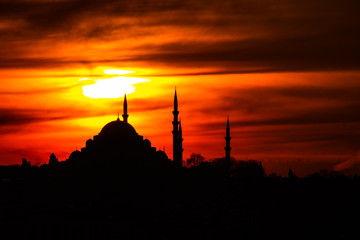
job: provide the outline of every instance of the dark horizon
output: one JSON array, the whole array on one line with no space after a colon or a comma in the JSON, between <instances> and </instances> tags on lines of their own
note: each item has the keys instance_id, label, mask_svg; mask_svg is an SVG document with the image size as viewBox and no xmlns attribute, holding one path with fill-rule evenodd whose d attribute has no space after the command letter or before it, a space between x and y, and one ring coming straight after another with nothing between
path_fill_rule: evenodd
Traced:
<instances>
[{"instance_id":1,"label":"dark horizon","mask_svg":"<svg viewBox=\"0 0 360 240\"><path fill-rule=\"evenodd\" d=\"M359 202L360 176L350 178L335 172L321 173L305 178L299 178L290 169L288 177L284 178L274 175L264 176L264 170L258 162L234 162L229 175L226 161L219 161L217 165L200 164L191 168L182 168L165 159L163 155L151 150L146 140L142 140L144 148L132 149L128 146L119 149L122 155L108 154L117 146L101 145L113 136L111 130L117 129L129 130L128 126L116 120L105 126L93 143L89 142L84 156L79 152L73 152L66 162L59 162L53 153L48 164L33 168L24 159L23 166L14 166L0 167L0 190L3 196L0 201L0 237L6 239L165 239L235 239L291 238L300 239L310 236L314 238L349 238L357 235L359 220L355 217L360 213ZM155 153L152 157L144 159L133 150ZM108 148L109 152L97 156L98 150ZM139 142L135 138L129 142ZM139 137L133 131L132 136ZM149 166L149 162L156 163Z\"/></svg>"}]
</instances>

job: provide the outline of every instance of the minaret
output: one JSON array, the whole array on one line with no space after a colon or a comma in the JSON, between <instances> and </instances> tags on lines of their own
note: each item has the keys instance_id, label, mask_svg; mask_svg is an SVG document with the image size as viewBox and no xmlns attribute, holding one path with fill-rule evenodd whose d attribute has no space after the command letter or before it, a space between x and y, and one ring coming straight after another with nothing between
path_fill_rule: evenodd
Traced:
<instances>
[{"instance_id":1,"label":"minaret","mask_svg":"<svg viewBox=\"0 0 360 240\"><path fill-rule=\"evenodd\" d=\"M227 122L226 131L226 135L225 139L226 141L226 145L224 149L225 149L226 155L225 159L226 163L226 167L229 172L230 170L230 150L231 152L230 141L231 139L230 134L229 117L228 115Z\"/></svg>"},{"instance_id":2,"label":"minaret","mask_svg":"<svg viewBox=\"0 0 360 240\"><path fill-rule=\"evenodd\" d=\"M126 94L125 92L123 107L123 113L122 118L123 116L123 121L127 123L128 121L128 117L129 115L127 113L127 103Z\"/></svg>"},{"instance_id":3,"label":"minaret","mask_svg":"<svg viewBox=\"0 0 360 240\"><path fill-rule=\"evenodd\" d=\"M172 123L173 125L173 132L172 130L173 138L173 159L174 165L181 168L182 166L182 151L180 145L180 138L179 125L178 116L179 112L178 109L178 105L176 89L175 88L174 105L174 111L172 112L174 116L174 119Z\"/></svg>"},{"instance_id":4,"label":"minaret","mask_svg":"<svg viewBox=\"0 0 360 240\"><path fill-rule=\"evenodd\" d=\"M178 141L179 153L179 157L181 161L181 168L182 166L183 156L183 152L182 141L183 143L182 133L181 120L180 118L179 125L179 137L178 139L179 143Z\"/></svg>"}]
</instances>

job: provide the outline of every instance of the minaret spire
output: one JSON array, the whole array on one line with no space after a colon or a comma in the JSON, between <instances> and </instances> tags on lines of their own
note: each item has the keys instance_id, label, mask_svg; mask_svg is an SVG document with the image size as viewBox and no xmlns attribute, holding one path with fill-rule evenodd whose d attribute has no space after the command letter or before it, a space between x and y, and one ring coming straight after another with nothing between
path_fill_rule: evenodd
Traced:
<instances>
[{"instance_id":1,"label":"minaret spire","mask_svg":"<svg viewBox=\"0 0 360 240\"><path fill-rule=\"evenodd\" d=\"M128 121L128 117L129 115L127 113L127 103L126 94L125 92L124 98L123 109L123 113L122 118L123 116L123 121L127 123Z\"/></svg>"},{"instance_id":2,"label":"minaret spire","mask_svg":"<svg viewBox=\"0 0 360 240\"><path fill-rule=\"evenodd\" d=\"M227 117L226 134L226 138L225 136L226 144L225 149L226 157L225 155L226 165L227 171L230 171L230 153L231 149L230 144L231 137L230 136L230 131L229 116Z\"/></svg>"},{"instance_id":3,"label":"minaret spire","mask_svg":"<svg viewBox=\"0 0 360 240\"><path fill-rule=\"evenodd\" d=\"M230 128L229 121L229 117L228 115L227 120L226 133L226 137L230 138Z\"/></svg>"},{"instance_id":4,"label":"minaret spire","mask_svg":"<svg viewBox=\"0 0 360 240\"><path fill-rule=\"evenodd\" d=\"M178 115L178 105L177 97L176 86L175 88L174 103L174 111L176 111Z\"/></svg>"}]
</instances>

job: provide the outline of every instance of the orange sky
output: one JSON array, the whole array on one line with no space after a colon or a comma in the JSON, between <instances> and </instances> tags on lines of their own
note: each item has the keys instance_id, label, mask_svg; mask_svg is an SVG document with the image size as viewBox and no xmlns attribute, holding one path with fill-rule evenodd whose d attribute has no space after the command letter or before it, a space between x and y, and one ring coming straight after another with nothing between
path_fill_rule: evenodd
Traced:
<instances>
[{"instance_id":1,"label":"orange sky","mask_svg":"<svg viewBox=\"0 0 360 240\"><path fill-rule=\"evenodd\" d=\"M71 152L84 146L86 140L99 133L102 127L121 113L123 98L106 98L123 92L126 85L132 83L135 90L132 94L128 88L129 121L141 135L151 140L154 147L164 148L171 159L171 124L174 87L178 89L179 107L183 128L185 160L193 152L200 153L208 160L224 156L226 115L230 115L232 156L240 160L254 159L263 161L266 173L276 172L285 175L290 167L301 176L323 169L346 170L358 165L360 138L360 61L359 2L354 0L336 1L317 0L306 3L287 0L271 1L149 1L75 1L21 0L0 2L0 151L0 164L19 164L23 156L35 164L45 163L53 151L60 160L65 160ZM103 73L107 69L126 70L131 73L109 74ZM90 86L94 98L84 95L85 86Z\"/></svg>"}]
</instances>

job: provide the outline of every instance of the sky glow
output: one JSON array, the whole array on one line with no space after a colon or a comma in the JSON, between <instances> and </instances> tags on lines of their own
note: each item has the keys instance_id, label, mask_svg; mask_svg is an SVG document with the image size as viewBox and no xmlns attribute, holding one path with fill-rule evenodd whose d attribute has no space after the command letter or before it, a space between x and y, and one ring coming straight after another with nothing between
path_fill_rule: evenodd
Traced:
<instances>
[{"instance_id":1,"label":"sky glow","mask_svg":"<svg viewBox=\"0 0 360 240\"><path fill-rule=\"evenodd\" d=\"M359 165L360 113L360 65L359 0L334 1L330 0L302 1L280 0L275 2L270 0L180 1L90 1L73 0L57 1L30 1L14 0L0 3L0 126L0 164L18 164L24 156L35 165L48 161L51 153L55 153L59 160L65 160L71 152L84 146L86 140L97 134L106 123L116 119L118 112L122 113L122 96L127 93L129 120L139 134L150 140L155 148L166 148L167 156L172 157L172 106L175 85L177 89L184 142L184 160L194 153L200 153L208 160L224 156L226 116L230 116L232 157L241 160L261 160L267 174L274 172L285 175L291 167L296 175L302 176L324 169L347 170Z\"/></svg>"}]
</instances>

